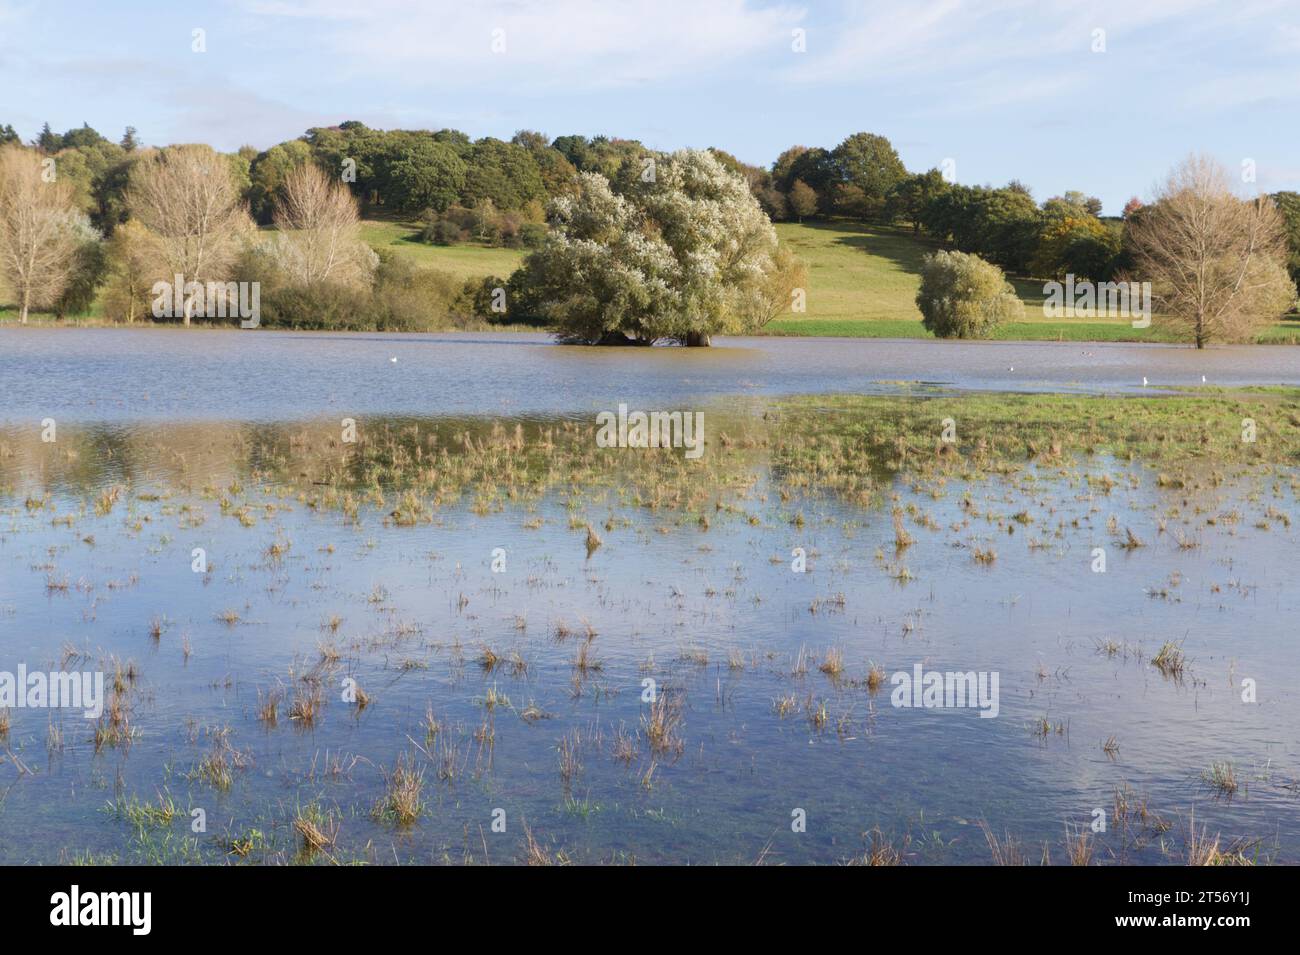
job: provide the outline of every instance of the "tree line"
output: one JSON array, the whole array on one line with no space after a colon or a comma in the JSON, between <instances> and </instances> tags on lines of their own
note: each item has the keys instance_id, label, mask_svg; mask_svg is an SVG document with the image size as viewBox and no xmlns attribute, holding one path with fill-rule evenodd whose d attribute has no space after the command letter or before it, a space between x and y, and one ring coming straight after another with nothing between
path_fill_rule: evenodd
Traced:
<instances>
[{"instance_id":1,"label":"tree line","mask_svg":"<svg viewBox=\"0 0 1300 955\"><path fill-rule=\"evenodd\" d=\"M98 294L106 318L128 321L154 316L149 291L157 280L260 282L266 323L326 327L422 328L445 324L449 317L531 319L555 325L571 340L706 340L711 333L757 328L790 302L780 299L805 273L771 233L771 222L828 218L894 224L1017 275L1107 281L1155 264L1140 254L1162 212L1132 198L1120 216L1102 217L1100 200L1075 190L1038 203L1023 184L972 186L953 183L937 168L910 173L887 138L861 131L832 148L792 146L768 168L749 165L720 149L659 154L635 140L519 131L510 141L471 138L458 130L380 130L349 120L258 151L249 146L225 155L200 144L146 149L131 127L114 143L87 125L59 134L46 127L26 146L11 126L0 125L0 274L23 322L34 309L64 315L85 312ZM385 214L422 222L421 239L441 245L470 240L532 250L524 268L511 277L461 287L447 278L371 250L360 240L359 216ZM1278 245L1292 279L1300 275L1300 193L1282 192L1261 199L1271 211L1261 247ZM590 276L602 269L610 284L605 299L559 289L565 269ZM592 240L604 244L602 261L582 260ZM690 274L696 260L709 262L708 275ZM188 306L178 318L187 323L196 317Z\"/></svg>"}]
</instances>

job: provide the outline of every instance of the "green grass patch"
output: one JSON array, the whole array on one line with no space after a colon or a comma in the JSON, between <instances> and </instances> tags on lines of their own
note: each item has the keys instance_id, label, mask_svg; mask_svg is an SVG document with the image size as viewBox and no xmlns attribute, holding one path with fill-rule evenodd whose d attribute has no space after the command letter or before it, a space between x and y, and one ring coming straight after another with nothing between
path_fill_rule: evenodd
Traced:
<instances>
[{"instance_id":1,"label":"green grass patch","mask_svg":"<svg viewBox=\"0 0 1300 955\"><path fill-rule=\"evenodd\" d=\"M377 250L388 250L407 258L422 267L432 268L449 275L461 282L493 276L507 278L521 264L526 253L522 250L499 248L470 242L447 246L432 245L419 241L420 225L411 222L364 220L361 229L361 238Z\"/></svg>"},{"instance_id":2,"label":"green grass patch","mask_svg":"<svg viewBox=\"0 0 1300 955\"><path fill-rule=\"evenodd\" d=\"M883 338L933 338L924 328L915 302L923 257L939 247L933 240L904 228L839 221L779 224L775 227L781 240L803 259L808 269L807 312L800 314L786 314L768 324L763 335ZM1013 277L1011 281L1024 308L1023 318L1000 327L992 337L997 340L1036 340L1140 342L1176 342L1177 335L1155 326L1135 330L1129 319L1094 320L1089 318L1057 319L1043 316L1043 282ZM1300 344L1300 318L1280 321L1260 334L1257 341L1275 344Z\"/></svg>"},{"instance_id":3,"label":"green grass patch","mask_svg":"<svg viewBox=\"0 0 1300 955\"><path fill-rule=\"evenodd\" d=\"M1055 394L979 393L932 396L805 396L781 401L781 427L772 444L781 470L810 476L810 486L834 486L835 480L861 473L938 472L963 476L1019 469L1029 464L1064 465L1069 461L1104 456L1171 469L1161 480L1180 487L1191 472L1236 467L1294 465L1300 461L1300 389L1275 387L1238 389L1202 388L1158 396L1090 396ZM943 420L952 418L957 439L953 444L942 440ZM1255 422L1254 441L1243 440L1243 420Z\"/></svg>"}]
</instances>

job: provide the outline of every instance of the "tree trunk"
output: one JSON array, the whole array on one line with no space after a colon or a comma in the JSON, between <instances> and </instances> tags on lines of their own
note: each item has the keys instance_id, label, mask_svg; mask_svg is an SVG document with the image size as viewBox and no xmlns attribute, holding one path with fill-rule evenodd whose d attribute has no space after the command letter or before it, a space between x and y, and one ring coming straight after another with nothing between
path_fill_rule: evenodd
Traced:
<instances>
[{"instance_id":1,"label":"tree trunk","mask_svg":"<svg viewBox=\"0 0 1300 955\"><path fill-rule=\"evenodd\" d=\"M26 325L28 321L30 290L25 289L22 296L20 314L20 324Z\"/></svg>"},{"instance_id":2,"label":"tree trunk","mask_svg":"<svg viewBox=\"0 0 1300 955\"><path fill-rule=\"evenodd\" d=\"M704 332L693 331L688 333L685 343L687 347L709 347L711 344L710 336Z\"/></svg>"},{"instance_id":3,"label":"tree trunk","mask_svg":"<svg viewBox=\"0 0 1300 955\"><path fill-rule=\"evenodd\" d=\"M600 338L593 343L602 346L645 346L653 344L649 341L631 338L621 331L615 330L604 332Z\"/></svg>"}]
</instances>

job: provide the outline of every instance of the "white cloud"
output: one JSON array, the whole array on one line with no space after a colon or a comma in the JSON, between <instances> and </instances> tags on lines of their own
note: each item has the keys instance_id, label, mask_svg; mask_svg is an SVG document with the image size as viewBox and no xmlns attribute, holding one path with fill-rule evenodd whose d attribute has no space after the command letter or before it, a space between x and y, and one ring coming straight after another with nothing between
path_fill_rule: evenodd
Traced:
<instances>
[{"instance_id":1,"label":"white cloud","mask_svg":"<svg viewBox=\"0 0 1300 955\"><path fill-rule=\"evenodd\" d=\"M858 0L849 6L845 27L827 39L825 46L811 44L805 61L792 64L785 74L790 81L815 85L863 83L917 78L949 84L954 98L992 108L1055 95L1081 77L1083 68L1123 60L1127 70L1153 65L1165 40L1186 30L1212 32L1248 19L1262 20L1276 5L1271 2L1224 7L1211 0L1099 0L1086 6L1064 0L924 0L920 3L878 5ZM1092 53L1093 30L1105 30L1106 53ZM1147 56L1142 63L1129 58L1138 49Z\"/></svg>"}]
</instances>

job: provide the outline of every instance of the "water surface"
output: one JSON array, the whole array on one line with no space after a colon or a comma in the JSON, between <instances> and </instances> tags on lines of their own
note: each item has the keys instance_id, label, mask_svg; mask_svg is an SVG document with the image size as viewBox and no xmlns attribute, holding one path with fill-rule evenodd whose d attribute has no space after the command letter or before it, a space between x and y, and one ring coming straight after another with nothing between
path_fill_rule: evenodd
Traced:
<instances>
[{"instance_id":1,"label":"water surface","mask_svg":"<svg viewBox=\"0 0 1300 955\"><path fill-rule=\"evenodd\" d=\"M1115 393L1167 386L1219 385L1300 384L1300 349L1284 346L1222 346L1199 351L1183 346L1110 343L1026 343L907 340L781 338L721 339L710 349L555 346L547 335L514 333L438 335L159 329L0 328L0 421L39 419L120 421L133 419L286 420L337 414L417 414L539 415L608 409L618 400L649 407L680 407L719 396L889 392L905 383L957 389Z\"/></svg>"},{"instance_id":2,"label":"water surface","mask_svg":"<svg viewBox=\"0 0 1300 955\"><path fill-rule=\"evenodd\" d=\"M780 393L895 390L919 380L950 389L1140 390L1140 375L1165 385L1297 383L1291 349L1193 350L1160 347L749 340L706 351L565 349L533 336L376 336L36 330L0 334L7 425L0 430L0 669L135 667L126 693L130 741L96 745L93 725L70 713L15 709L0 763L0 862L512 862L530 854L589 862L837 862L859 858L883 837L910 863L990 861L983 825L1018 842L1031 860L1067 861L1064 842L1104 812L1110 827L1093 838L1094 862L1180 862L1200 831L1264 861L1300 861L1300 658L1295 645L1296 472L1293 452L1269 466L1181 487L1147 462L1105 457L941 477L880 471L872 497L858 501L772 468L765 415ZM440 449L509 439L518 424L582 430L589 408L705 408L712 442L725 434L742 449L716 503L647 500L632 480L644 460L626 453L627 480L599 487L557 479L539 494L486 481L455 495L439 491ZM902 708L865 684L873 666L890 673L925 668L1000 673L1000 715ZM426 518L401 524L402 487L347 472L336 420L354 414L365 432L408 436L425 476ZM373 813L402 758L423 773L422 813L406 827ZM657 752L647 741L646 680L681 707L673 745ZM338 827L328 851L304 855L294 822L310 810ZM324 706L312 726L288 718L288 705L305 674L320 680ZM1186 673L1161 673L1150 657L1171 640L1187 655ZM1232 764L1239 788L1229 795L1206 782L1212 766ZM142 823L130 806L176 804L175 818ZM216 785L202 767L226 746L229 785ZM370 694L363 711L341 697L345 678ZM893 511L901 511L914 543L896 549ZM40 443L37 419L59 419L59 441ZM276 723L259 719L260 702L284 693ZM1116 792L1149 812L1116 815ZM1258 702L1242 702L1242 679L1257 681ZM1109 552L1107 573L1093 573L1095 547ZM820 669L832 650L843 656L842 673ZM1119 547L1125 527L1142 537L1142 548ZM193 548L205 550L209 571L193 572ZM792 572L795 548L808 555L808 573ZM190 831L193 810L206 812L207 832ZM807 831L791 831L793 811L806 812Z\"/></svg>"}]
</instances>

